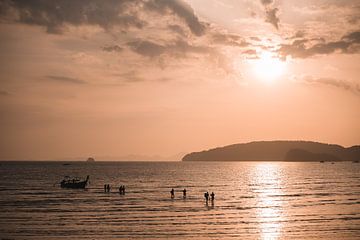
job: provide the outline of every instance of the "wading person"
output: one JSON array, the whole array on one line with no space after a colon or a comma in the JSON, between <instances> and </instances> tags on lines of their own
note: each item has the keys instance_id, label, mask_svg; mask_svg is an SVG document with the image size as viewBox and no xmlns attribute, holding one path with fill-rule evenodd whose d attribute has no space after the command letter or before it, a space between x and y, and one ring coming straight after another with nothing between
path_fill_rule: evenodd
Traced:
<instances>
[{"instance_id":1,"label":"wading person","mask_svg":"<svg viewBox=\"0 0 360 240\"><path fill-rule=\"evenodd\" d=\"M174 193L174 189L172 188L171 192L170 190L171 196L172 200L175 196Z\"/></svg>"},{"instance_id":2,"label":"wading person","mask_svg":"<svg viewBox=\"0 0 360 240\"><path fill-rule=\"evenodd\" d=\"M214 192L213 191L211 194L211 200L213 203L215 196Z\"/></svg>"},{"instance_id":3,"label":"wading person","mask_svg":"<svg viewBox=\"0 0 360 240\"><path fill-rule=\"evenodd\" d=\"M205 191L204 196L206 202L207 204L209 198L209 194L207 191L206 193Z\"/></svg>"},{"instance_id":4,"label":"wading person","mask_svg":"<svg viewBox=\"0 0 360 240\"><path fill-rule=\"evenodd\" d=\"M185 200L186 196L186 193L187 191L184 187L183 192L183 197Z\"/></svg>"}]
</instances>

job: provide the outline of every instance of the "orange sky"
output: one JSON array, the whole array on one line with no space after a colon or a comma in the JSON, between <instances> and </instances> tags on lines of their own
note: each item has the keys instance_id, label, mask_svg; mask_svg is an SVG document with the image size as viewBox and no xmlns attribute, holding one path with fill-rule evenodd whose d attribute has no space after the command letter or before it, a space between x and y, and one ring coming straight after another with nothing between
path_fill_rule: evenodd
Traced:
<instances>
[{"instance_id":1,"label":"orange sky","mask_svg":"<svg viewBox=\"0 0 360 240\"><path fill-rule=\"evenodd\" d=\"M307 0L303 1L247 0L208 0L166 1L162 0L114 1L38 1L5 1L0 2L0 159L56 159L92 156L105 159L132 154L169 156L230 144L259 140L310 140L352 146L360 143L360 2L353 0Z\"/></svg>"}]
</instances>

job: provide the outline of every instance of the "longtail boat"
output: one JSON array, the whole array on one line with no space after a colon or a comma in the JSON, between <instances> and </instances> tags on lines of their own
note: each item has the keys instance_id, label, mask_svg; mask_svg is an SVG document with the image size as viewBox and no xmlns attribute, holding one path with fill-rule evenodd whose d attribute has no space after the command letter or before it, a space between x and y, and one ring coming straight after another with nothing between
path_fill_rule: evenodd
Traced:
<instances>
[{"instance_id":1,"label":"longtail boat","mask_svg":"<svg viewBox=\"0 0 360 240\"><path fill-rule=\"evenodd\" d=\"M79 189L83 189L87 186L89 179L89 174L86 179L82 181L78 178L71 178L67 176L62 180L60 184L61 188L68 188Z\"/></svg>"}]
</instances>

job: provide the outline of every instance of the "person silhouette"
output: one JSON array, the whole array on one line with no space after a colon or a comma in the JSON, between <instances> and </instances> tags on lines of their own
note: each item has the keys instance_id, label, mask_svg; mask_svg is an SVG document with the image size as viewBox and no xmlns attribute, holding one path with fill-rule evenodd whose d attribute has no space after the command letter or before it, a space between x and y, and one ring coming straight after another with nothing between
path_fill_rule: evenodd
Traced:
<instances>
[{"instance_id":1,"label":"person silhouette","mask_svg":"<svg viewBox=\"0 0 360 240\"><path fill-rule=\"evenodd\" d=\"M205 192L204 195L206 202L207 203L209 199L209 193L207 192Z\"/></svg>"},{"instance_id":2,"label":"person silhouette","mask_svg":"<svg viewBox=\"0 0 360 240\"><path fill-rule=\"evenodd\" d=\"M110 186L111 185L107 184L107 192L110 192Z\"/></svg>"},{"instance_id":3,"label":"person silhouette","mask_svg":"<svg viewBox=\"0 0 360 240\"><path fill-rule=\"evenodd\" d=\"M186 193L187 191L184 187L183 192L183 198L186 198Z\"/></svg>"},{"instance_id":4,"label":"person silhouette","mask_svg":"<svg viewBox=\"0 0 360 240\"><path fill-rule=\"evenodd\" d=\"M174 189L172 188L171 192L170 190L171 196L171 198L174 198L175 197L174 193Z\"/></svg>"},{"instance_id":5,"label":"person silhouette","mask_svg":"<svg viewBox=\"0 0 360 240\"><path fill-rule=\"evenodd\" d=\"M124 196L125 194L125 185L122 186L122 192Z\"/></svg>"},{"instance_id":6,"label":"person silhouette","mask_svg":"<svg viewBox=\"0 0 360 240\"><path fill-rule=\"evenodd\" d=\"M214 192L213 191L211 194L211 200L213 203L215 196Z\"/></svg>"},{"instance_id":7,"label":"person silhouette","mask_svg":"<svg viewBox=\"0 0 360 240\"><path fill-rule=\"evenodd\" d=\"M107 186L108 185L104 184L104 192L107 192Z\"/></svg>"}]
</instances>

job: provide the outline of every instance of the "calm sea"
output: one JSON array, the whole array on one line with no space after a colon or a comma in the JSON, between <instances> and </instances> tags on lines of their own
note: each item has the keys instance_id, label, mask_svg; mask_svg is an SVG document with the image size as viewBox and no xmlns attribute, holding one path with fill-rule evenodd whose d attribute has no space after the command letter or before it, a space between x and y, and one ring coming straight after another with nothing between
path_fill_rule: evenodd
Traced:
<instances>
[{"instance_id":1,"label":"calm sea","mask_svg":"<svg viewBox=\"0 0 360 240\"><path fill-rule=\"evenodd\" d=\"M160 238L167 239L360 239L360 163L332 163L236 162L98 162L93 163L79 162L70 162L69 166L61 162L0 162L0 239L114 239L118 238L129 239L137 238L156 239ZM90 184L87 190L61 189L58 184L65 175L90 176ZM215 193L215 201L206 204L203 196L206 191ZM117 187L122 184L126 186L126 195L119 195ZM110 193L104 193L103 184L110 184L112 188ZM181 189L187 188L187 198L183 200ZM175 199L170 198L170 189L175 188Z\"/></svg>"}]
</instances>

